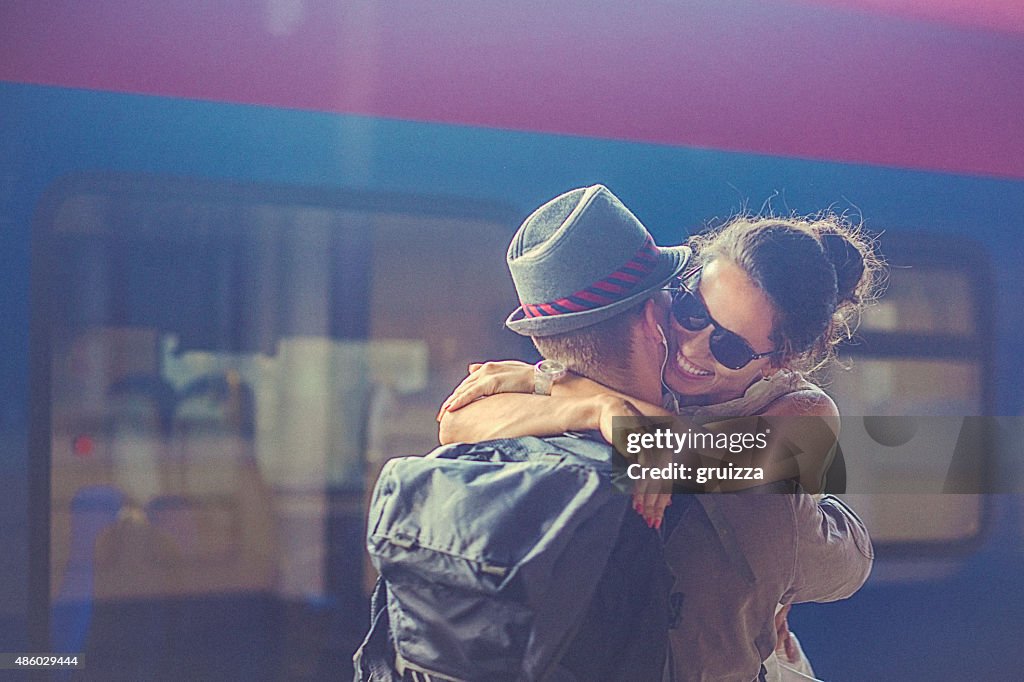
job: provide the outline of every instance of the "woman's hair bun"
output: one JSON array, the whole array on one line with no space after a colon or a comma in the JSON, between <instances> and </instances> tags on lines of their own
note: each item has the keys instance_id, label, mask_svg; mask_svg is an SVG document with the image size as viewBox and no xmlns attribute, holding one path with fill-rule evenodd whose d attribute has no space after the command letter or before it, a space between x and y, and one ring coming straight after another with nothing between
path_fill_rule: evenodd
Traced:
<instances>
[{"instance_id":1,"label":"woman's hair bun","mask_svg":"<svg viewBox=\"0 0 1024 682\"><path fill-rule=\"evenodd\" d=\"M863 256L859 249L848 239L844 235L833 233L820 234L821 243L827 258L835 270L837 285L837 303L841 303L856 300L856 291L864 274L865 268Z\"/></svg>"}]
</instances>

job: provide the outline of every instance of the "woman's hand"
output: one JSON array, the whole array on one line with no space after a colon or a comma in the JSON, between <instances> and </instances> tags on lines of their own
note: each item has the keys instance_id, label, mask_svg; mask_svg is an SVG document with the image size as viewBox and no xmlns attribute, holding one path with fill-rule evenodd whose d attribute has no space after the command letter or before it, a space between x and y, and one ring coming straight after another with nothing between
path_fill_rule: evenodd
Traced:
<instances>
[{"instance_id":1,"label":"woman's hand","mask_svg":"<svg viewBox=\"0 0 1024 682\"><path fill-rule=\"evenodd\" d=\"M660 529L666 507L671 504L671 482L661 479L643 478L634 482L633 503L634 510L642 516L649 527ZM596 396L595 401L598 407L598 423L603 437L608 443L613 443L613 418L618 417L631 417L640 419L643 424L647 417L632 401L615 394ZM669 454L662 451L641 453L637 460L643 469L663 467L671 461ZM627 453L620 453L627 457Z\"/></svg>"},{"instance_id":2,"label":"woman's hand","mask_svg":"<svg viewBox=\"0 0 1024 682\"><path fill-rule=\"evenodd\" d=\"M534 386L534 366L519 361L510 360L470 364L468 369L469 374L443 403L437 416L439 422L446 411L453 412L480 398L500 393L532 393Z\"/></svg>"},{"instance_id":3,"label":"woman's hand","mask_svg":"<svg viewBox=\"0 0 1024 682\"><path fill-rule=\"evenodd\" d=\"M799 663L801 659L801 653L799 648L788 627L788 614L791 609L792 604L787 604L775 614L775 623L777 638L776 653L792 664Z\"/></svg>"}]
</instances>

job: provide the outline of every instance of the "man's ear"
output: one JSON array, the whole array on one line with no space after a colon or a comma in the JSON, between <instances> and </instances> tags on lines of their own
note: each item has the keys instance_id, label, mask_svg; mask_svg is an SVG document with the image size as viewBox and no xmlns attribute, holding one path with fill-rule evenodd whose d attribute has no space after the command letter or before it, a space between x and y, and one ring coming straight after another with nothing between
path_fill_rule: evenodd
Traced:
<instances>
[{"instance_id":1,"label":"man's ear","mask_svg":"<svg viewBox=\"0 0 1024 682\"><path fill-rule=\"evenodd\" d=\"M642 314L642 327L645 334L652 340L660 344L663 340L667 345L667 339L663 338L663 334L667 334L666 328L667 322L667 302L660 300L657 295L647 300L644 304Z\"/></svg>"}]
</instances>

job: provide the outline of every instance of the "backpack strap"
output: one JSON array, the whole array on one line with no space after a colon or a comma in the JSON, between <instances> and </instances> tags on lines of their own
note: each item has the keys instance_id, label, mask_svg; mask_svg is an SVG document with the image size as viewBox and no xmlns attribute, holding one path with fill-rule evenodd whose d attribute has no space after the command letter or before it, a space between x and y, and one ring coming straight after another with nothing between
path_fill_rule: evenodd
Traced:
<instances>
[{"instance_id":1,"label":"backpack strap","mask_svg":"<svg viewBox=\"0 0 1024 682\"><path fill-rule=\"evenodd\" d=\"M391 643L390 623L387 606L387 588L383 579L378 576L371 599L370 628L363 642L353 656L353 663L355 674L355 682L401 682L402 675L394 669L394 648Z\"/></svg>"},{"instance_id":2,"label":"backpack strap","mask_svg":"<svg viewBox=\"0 0 1024 682\"><path fill-rule=\"evenodd\" d=\"M411 682L460 682L459 680L428 671L426 669L411 663L403 657L396 650L395 655L395 668L402 677L403 682L408 679Z\"/></svg>"}]
</instances>

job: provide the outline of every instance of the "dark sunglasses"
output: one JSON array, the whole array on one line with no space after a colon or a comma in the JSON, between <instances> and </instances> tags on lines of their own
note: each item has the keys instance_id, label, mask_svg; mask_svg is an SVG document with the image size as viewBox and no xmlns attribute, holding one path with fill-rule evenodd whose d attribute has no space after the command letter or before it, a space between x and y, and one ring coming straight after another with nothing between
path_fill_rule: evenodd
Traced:
<instances>
[{"instance_id":1,"label":"dark sunglasses","mask_svg":"<svg viewBox=\"0 0 1024 682\"><path fill-rule=\"evenodd\" d=\"M686 330L695 332L703 330L710 325L714 327L709 342L709 348L715 360L727 368L734 370L740 370L752 361L770 356L780 351L774 350L762 353L756 353L747 341L737 334L724 328L712 318L698 290L700 274L700 267L683 275L672 294L672 315L676 322Z\"/></svg>"}]
</instances>

